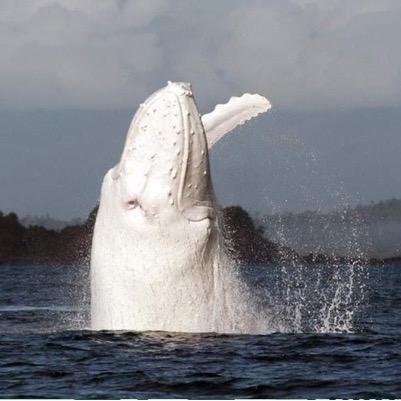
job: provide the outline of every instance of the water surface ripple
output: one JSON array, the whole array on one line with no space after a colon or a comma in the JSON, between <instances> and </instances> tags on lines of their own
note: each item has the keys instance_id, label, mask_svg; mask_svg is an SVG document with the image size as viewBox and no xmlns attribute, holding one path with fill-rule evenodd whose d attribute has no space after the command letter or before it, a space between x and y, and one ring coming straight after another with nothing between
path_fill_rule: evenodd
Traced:
<instances>
[{"instance_id":1,"label":"water surface ripple","mask_svg":"<svg viewBox=\"0 0 401 401\"><path fill-rule=\"evenodd\" d=\"M359 313L355 333L276 333L265 335L186 334L159 332L94 332L84 328L88 313L82 306L82 290L87 284L87 273L77 268L58 268L43 266L1 266L2 278L0 285L0 396L4 398L28 397L55 398L259 398L330 398L401 398L401 267L371 268L364 312Z\"/></svg>"}]
</instances>

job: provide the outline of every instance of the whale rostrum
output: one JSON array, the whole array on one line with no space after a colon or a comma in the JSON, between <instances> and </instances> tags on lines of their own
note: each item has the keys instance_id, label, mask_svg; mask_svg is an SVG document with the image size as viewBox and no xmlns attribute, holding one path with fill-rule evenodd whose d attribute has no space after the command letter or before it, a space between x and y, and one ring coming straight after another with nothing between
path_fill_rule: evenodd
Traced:
<instances>
[{"instance_id":1,"label":"whale rostrum","mask_svg":"<svg viewBox=\"0 0 401 401\"><path fill-rule=\"evenodd\" d=\"M222 302L222 294L220 290L221 266L227 263L218 221L218 211L211 178L208 153L211 146L238 125L270 108L270 103L263 96L246 94L216 107L214 111L201 117L198 111L190 84L178 82L168 82L167 86L154 93L142 104L131 122L120 161L104 177L92 244L91 265L91 323L93 329L108 329L189 331L233 331L233 323L222 324L220 316L224 308L227 315L227 301Z\"/></svg>"}]
</instances>

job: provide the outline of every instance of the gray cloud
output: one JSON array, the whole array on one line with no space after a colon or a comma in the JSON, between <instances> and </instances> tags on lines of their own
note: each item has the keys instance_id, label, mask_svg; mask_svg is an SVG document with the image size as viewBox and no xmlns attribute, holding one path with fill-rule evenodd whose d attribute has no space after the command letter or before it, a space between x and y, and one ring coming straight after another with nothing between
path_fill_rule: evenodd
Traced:
<instances>
[{"instance_id":1,"label":"gray cloud","mask_svg":"<svg viewBox=\"0 0 401 401\"><path fill-rule=\"evenodd\" d=\"M134 1L110 0L35 0L3 0L0 4L0 46L2 50L0 68L0 109L73 108L102 109L133 108L152 91L162 85L166 79L193 80L197 94L208 107L235 92L258 91L268 95L276 107L303 109L400 105L401 58L398 41L401 34L401 5L399 1L345 0L321 1L313 0L283 0L277 1L241 0L215 2L209 1L146 0Z\"/></svg>"},{"instance_id":2,"label":"gray cloud","mask_svg":"<svg viewBox=\"0 0 401 401\"><path fill-rule=\"evenodd\" d=\"M400 103L400 74L401 58L398 49L398 39L401 33L401 15L399 2L372 2L356 1L308 2L256 1L248 5L244 5L233 11L228 20L228 29L231 35L221 54L221 67L226 68L233 80L240 82L242 87L249 86L256 90L259 87L271 95L273 102L280 106L296 108L314 108L384 106Z\"/></svg>"},{"instance_id":3,"label":"gray cloud","mask_svg":"<svg viewBox=\"0 0 401 401\"><path fill-rule=\"evenodd\" d=\"M147 96L149 80L153 73L163 62L156 34L142 30L156 16L164 10L164 0L147 0L131 2L103 1L53 1L49 0L18 2L18 9L15 2L6 0L0 4L0 14L2 18L0 25L0 41L3 52L0 67L1 87L0 104L4 109L23 108L88 108L95 109L127 107L140 96Z\"/></svg>"},{"instance_id":4,"label":"gray cloud","mask_svg":"<svg viewBox=\"0 0 401 401\"><path fill-rule=\"evenodd\" d=\"M118 160L129 123L139 103L168 80L192 81L201 112L209 111L214 105L242 92L260 92L273 102L272 111L238 129L236 134L222 140L211 152L213 177L219 201L223 204L240 204L254 211L323 209L346 203L365 202L401 196L400 158L401 94L401 55L398 42L401 35L401 1L384 0L111 0L0 0L0 170L0 210L13 210L19 213L48 213L61 217L85 216L96 203L103 174Z\"/></svg>"}]
</instances>

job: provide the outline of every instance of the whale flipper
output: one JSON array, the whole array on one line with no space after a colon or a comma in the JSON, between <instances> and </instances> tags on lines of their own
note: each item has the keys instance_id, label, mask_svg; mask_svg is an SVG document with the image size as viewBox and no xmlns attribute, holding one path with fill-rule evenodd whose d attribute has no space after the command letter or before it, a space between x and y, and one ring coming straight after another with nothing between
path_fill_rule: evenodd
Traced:
<instances>
[{"instance_id":1,"label":"whale flipper","mask_svg":"<svg viewBox=\"0 0 401 401\"><path fill-rule=\"evenodd\" d=\"M226 134L235 128L261 113L268 111L271 107L271 103L264 97L260 95L247 93L239 97L231 97L227 103L223 104L218 104L213 111L202 116L202 121L207 138L209 149L216 143Z\"/></svg>"}]
</instances>

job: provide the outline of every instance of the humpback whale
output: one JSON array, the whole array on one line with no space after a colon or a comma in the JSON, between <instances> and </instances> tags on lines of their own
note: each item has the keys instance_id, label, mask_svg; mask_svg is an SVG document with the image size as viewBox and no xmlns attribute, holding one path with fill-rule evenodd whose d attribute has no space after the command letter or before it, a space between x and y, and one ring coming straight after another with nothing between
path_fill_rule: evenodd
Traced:
<instances>
[{"instance_id":1,"label":"humpback whale","mask_svg":"<svg viewBox=\"0 0 401 401\"><path fill-rule=\"evenodd\" d=\"M238 310L232 307L230 297L240 300L240 286L230 293L225 288L236 280L230 275L219 223L219 214L211 178L208 153L211 147L236 126L269 109L271 105L263 96L246 94L240 97L234 97L226 104L217 106L211 113L201 116L198 111L190 83L168 82L167 86L154 93L139 108L130 125L120 161L106 173L102 184L99 208L95 225L91 255L91 327L95 330L157 330L191 332L228 332L241 331Z\"/></svg>"}]
</instances>

